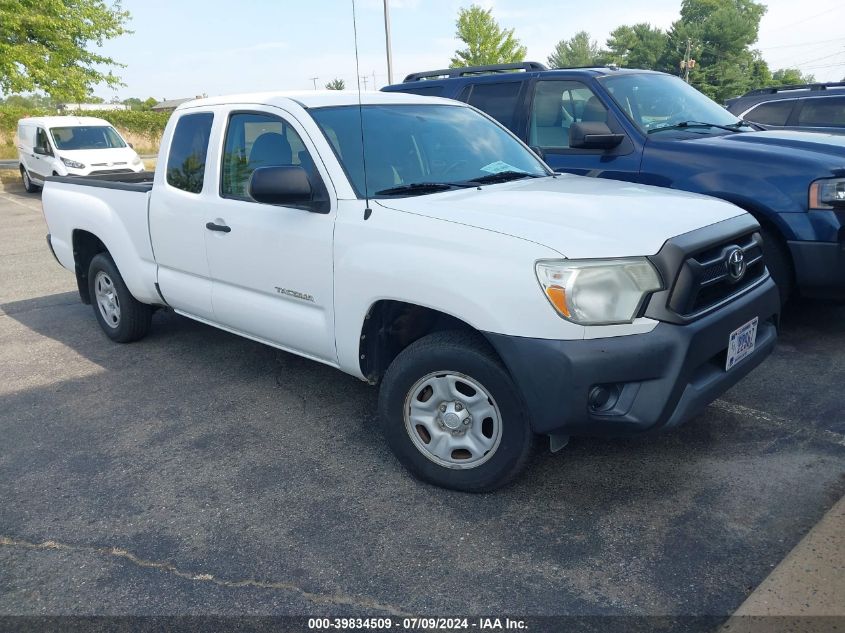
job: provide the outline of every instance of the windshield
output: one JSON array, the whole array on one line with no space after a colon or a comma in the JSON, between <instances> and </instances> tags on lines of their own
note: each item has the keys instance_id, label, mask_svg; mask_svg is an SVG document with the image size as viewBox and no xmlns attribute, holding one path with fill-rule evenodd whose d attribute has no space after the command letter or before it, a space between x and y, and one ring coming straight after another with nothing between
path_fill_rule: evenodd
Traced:
<instances>
[{"instance_id":1,"label":"windshield","mask_svg":"<svg viewBox=\"0 0 845 633\"><path fill-rule=\"evenodd\" d=\"M469 184L551 175L535 155L499 126L470 108L447 105L410 104L406 105L366 105L361 108L366 151L366 187L361 145L362 133L358 105L311 109L311 114L332 146L358 196L380 197L392 195L421 195Z\"/></svg>"},{"instance_id":2,"label":"windshield","mask_svg":"<svg viewBox=\"0 0 845 633\"><path fill-rule=\"evenodd\" d=\"M680 124L704 123L719 126L741 126L741 120L688 84L679 78L662 74L628 74L606 77L601 79L609 93L630 119L642 130L646 132L675 128ZM703 132L707 133L711 130L705 126ZM695 131L703 131L700 127Z\"/></svg>"},{"instance_id":3,"label":"windshield","mask_svg":"<svg viewBox=\"0 0 845 633\"><path fill-rule=\"evenodd\" d=\"M77 150L123 148L126 144L111 126L76 126L72 127L59 127L51 129L51 134L55 145L58 150Z\"/></svg>"}]
</instances>

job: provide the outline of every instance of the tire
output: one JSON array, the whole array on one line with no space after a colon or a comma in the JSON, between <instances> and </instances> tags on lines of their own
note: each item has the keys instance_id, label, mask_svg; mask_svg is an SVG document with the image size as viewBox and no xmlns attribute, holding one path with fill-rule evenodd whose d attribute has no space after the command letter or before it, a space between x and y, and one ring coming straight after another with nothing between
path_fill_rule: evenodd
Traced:
<instances>
[{"instance_id":1,"label":"tire","mask_svg":"<svg viewBox=\"0 0 845 633\"><path fill-rule=\"evenodd\" d=\"M20 171L23 185L27 193L37 193L41 188L34 184L25 168L21 165Z\"/></svg>"},{"instance_id":2,"label":"tire","mask_svg":"<svg viewBox=\"0 0 845 633\"><path fill-rule=\"evenodd\" d=\"M147 334L151 324L152 310L151 306L139 302L131 295L111 257L105 253L100 253L93 258L90 264L88 274L89 293L96 318L106 335L115 342L127 343L139 340Z\"/></svg>"},{"instance_id":3,"label":"tire","mask_svg":"<svg viewBox=\"0 0 845 633\"><path fill-rule=\"evenodd\" d=\"M779 291L782 306L786 304L794 290L794 274L790 255L785 245L778 235L766 227L762 227L760 233L763 239L763 253L766 266Z\"/></svg>"},{"instance_id":4,"label":"tire","mask_svg":"<svg viewBox=\"0 0 845 633\"><path fill-rule=\"evenodd\" d=\"M379 392L379 416L384 435L391 449L403 465L417 478L441 487L468 492L486 492L505 486L524 468L534 442L527 411L518 390L501 362L483 338L473 332L447 331L430 334L411 344L396 357L384 375Z\"/></svg>"}]
</instances>

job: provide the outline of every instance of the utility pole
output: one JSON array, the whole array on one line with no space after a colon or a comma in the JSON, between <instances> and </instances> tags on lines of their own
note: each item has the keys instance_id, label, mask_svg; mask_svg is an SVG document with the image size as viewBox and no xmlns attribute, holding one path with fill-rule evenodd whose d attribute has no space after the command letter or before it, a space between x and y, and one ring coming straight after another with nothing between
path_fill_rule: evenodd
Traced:
<instances>
[{"instance_id":1,"label":"utility pole","mask_svg":"<svg viewBox=\"0 0 845 633\"><path fill-rule=\"evenodd\" d=\"M687 41L686 52L684 62L684 78L685 82L689 83L690 58L691 54L691 39L687 37Z\"/></svg>"},{"instance_id":2,"label":"utility pole","mask_svg":"<svg viewBox=\"0 0 845 633\"><path fill-rule=\"evenodd\" d=\"M313 77L309 79L312 80L314 86L314 90L317 90L316 80L320 78L318 77Z\"/></svg>"},{"instance_id":3,"label":"utility pole","mask_svg":"<svg viewBox=\"0 0 845 633\"><path fill-rule=\"evenodd\" d=\"M361 76L361 78L364 85L364 89L366 92L367 88L367 85L368 77L365 75Z\"/></svg>"},{"instance_id":4,"label":"utility pole","mask_svg":"<svg viewBox=\"0 0 845 633\"><path fill-rule=\"evenodd\" d=\"M387 72L388 84L393 84L392 57L391 34L390 28L389 7L389 0L383 0L384 6L384 16L385 30L386 46L387 68Z\"/></svg>"},{"instance_id":5,"label":"utility pole","mask_svg":"<svg viewBox=\"0 0 845 633\"><path fill-rule=\"evenodd\" d=\"M373 88L375 91L377 83L376 78L376 73L374 69L372 72Z\"/></svg>"}]
</instances>

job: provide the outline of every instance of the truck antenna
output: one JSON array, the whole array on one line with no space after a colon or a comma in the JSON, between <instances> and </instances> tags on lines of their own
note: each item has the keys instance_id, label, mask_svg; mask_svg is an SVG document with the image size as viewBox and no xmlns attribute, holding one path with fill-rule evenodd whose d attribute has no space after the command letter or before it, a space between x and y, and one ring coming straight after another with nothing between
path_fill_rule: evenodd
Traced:
<instances>
[{"instance_id":1,"label":"truck antenna","mask_svg":"<svg viewBox=\"0 0 845 633\"><path fill-rule=\"evenodd\" d=\"M369 201L366 159L363 114L361 88L361 76L359 68L358 42L357 35L357 25L355 5L355 0L351 0L352 6L353 27L355 51L356 74L358 99L359 119L361 139L362 164L364 179L365 208L364 215L364 220L368 220L372 213Z\"/></svg>"}]
</instances>

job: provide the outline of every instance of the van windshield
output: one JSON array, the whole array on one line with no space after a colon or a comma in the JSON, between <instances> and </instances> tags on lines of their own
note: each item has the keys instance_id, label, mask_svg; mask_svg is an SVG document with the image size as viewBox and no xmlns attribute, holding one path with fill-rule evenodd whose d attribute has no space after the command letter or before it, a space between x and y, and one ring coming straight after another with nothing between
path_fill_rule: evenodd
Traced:
<instances>
[{"instance_id":1,"label":"van windshield","mask_svg":"<svg viewBox=\"0 0 845 633\"><path fill-rule=\"evenodd\" d=\"M475 111L464 106L415 104L368 105L359 106L337 106L314 108L310 112L334 150L358 196L382 197L426 194L456 188L551 175L536 156L499 125ZM362 135L365 142L366 152L362 152Z\"/></svg>"},{"instance_id":2,"label":"van windshield","mask_svg":"<svg viewBox=\"0 0 845 633\"><path fill-rule=\"evenodd\" d=\"M74 126L72 127L57 127L50 130L55 145L58 150L78 150L124 148L126 144L111 126Z\"/></svg>"}]
</instances>

